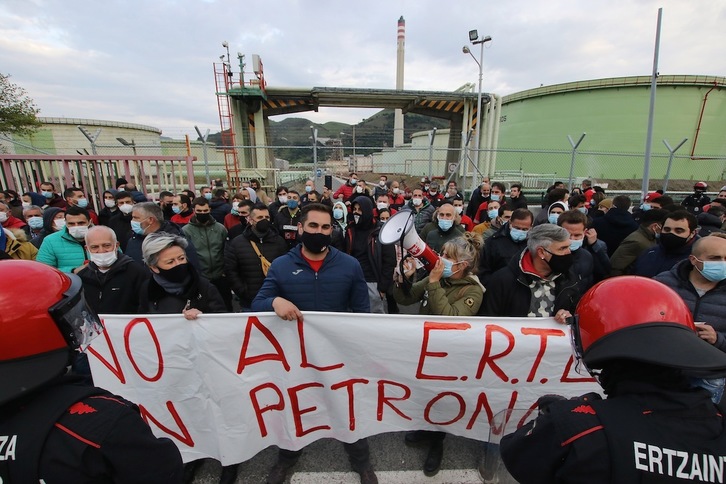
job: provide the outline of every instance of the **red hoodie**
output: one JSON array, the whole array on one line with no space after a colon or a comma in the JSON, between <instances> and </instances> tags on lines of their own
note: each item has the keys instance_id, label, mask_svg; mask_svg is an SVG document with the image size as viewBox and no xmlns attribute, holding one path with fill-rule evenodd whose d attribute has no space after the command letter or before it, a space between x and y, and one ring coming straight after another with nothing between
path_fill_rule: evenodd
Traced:
<instances>
[{"instance_id":1,"label":"red hoodie","mask_svg":"<svg viewBox=\"0 0 726 484\"><path fill-rule=\"evenodd\" d=\"M9 229L18 228L24 228L27 224L19 218L13 216L8 213L8 219L2 225L3 228Z\"/></svg>"}]
</instances>

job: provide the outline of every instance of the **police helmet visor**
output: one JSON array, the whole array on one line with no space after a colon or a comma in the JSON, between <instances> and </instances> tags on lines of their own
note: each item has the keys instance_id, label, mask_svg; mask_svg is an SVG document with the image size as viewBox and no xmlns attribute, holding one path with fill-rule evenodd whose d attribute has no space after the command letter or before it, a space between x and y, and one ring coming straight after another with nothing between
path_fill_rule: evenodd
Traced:
<instances>
[{"instance_id":1,"label":"police helmet visor","mask_svg":"<svg viewBox=\"0 0 726 484\"><path fill-rule=\"evenodd\" d=\"M61 300L49 308L49 313L55 321L57 326L71 349L81 352L86 350L93 339L103 331L103 326L97 314L87 305L82 289L82 284L80 278L72 274L67 274L71 281L70 287L65 291Z\"/></svg>"}]
</instances>

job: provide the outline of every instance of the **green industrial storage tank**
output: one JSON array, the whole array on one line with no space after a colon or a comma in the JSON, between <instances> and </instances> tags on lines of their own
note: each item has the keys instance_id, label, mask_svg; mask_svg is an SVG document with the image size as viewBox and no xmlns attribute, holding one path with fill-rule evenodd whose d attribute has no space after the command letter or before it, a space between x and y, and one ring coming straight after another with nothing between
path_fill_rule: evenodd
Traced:
<instances>
[{"instance_id":1,"label":"green industrial storage tank","mask_svg":"<svg viewBox=\"0 0 726 484\"><path fill-rule=\"evenodd\" d=\"M651 88L649 76L589 80L541 87L506 96L502 99L495 170L521 170L531 173L555 173L561 178L566 178L570 170L572 147L567 135L575 142L586 132L575 156L575 176L602 179L623 179L642 178ZM650 178L665 178L670 153L663 140L674 148L685 138L689 139L676 152L672 162L671 179L723 181L726 167L726 78L710 76L660 76L657 83Z\"/></svg>"}]
</instances>

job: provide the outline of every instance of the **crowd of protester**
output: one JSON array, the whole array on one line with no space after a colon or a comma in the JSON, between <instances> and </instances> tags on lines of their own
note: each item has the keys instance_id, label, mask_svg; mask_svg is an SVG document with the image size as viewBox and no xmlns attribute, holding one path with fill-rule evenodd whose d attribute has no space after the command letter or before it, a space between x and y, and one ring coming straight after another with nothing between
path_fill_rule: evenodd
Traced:
<instances>
[{"instance_id":1,"label":"crowd of protester","mask_svg":"<svg viewBox=\"0 0 726 484\"><path fill-rule=\"evenodd\" d=\"M486 178L472 192L469 204L453 180L444 187L424 177L416 187L382 176L374 186L353 173L337 191L325 186L319 193L311 180L300 191L281 185L270 199L257 180L249 180L234 194L221 186L162 193L152 202L124 178L102 193L97 214L92 208L83 189L73 186L58 194L53 183L43 182L38 191L19 194L11 190L0 193L0 259L35 260L80 277L90 305L100 314L179 313L191 320L204 313L275 309L275 293L293 301L297 298L284 281L274 279L274 260L292 256L288 263L313 264L300 245L310 250L322 242L314 235L323 233L330 251L345 253L357 262L368 299L355 306L377 314L408 312L453 316L552 317L563 323L573 314L582 295L596 283L610 277L631 274L654 278L678 291L694 313L703 339L726 352L726 319L722 314L726 296L726 186L712 200L706 196L706 183L695 183L694 192L677 205L667 193L651 192L638 204L624 195L609 198L603 189L586 180L572 191L559 182L548 189L535 216L521 184L506 185ZM400 246L380 244L379 234L387 219L400 212L407 212L419 237L441 257L429 273ZM443 456L443 432L416 432L406 436L407 444L428 443L430 447L423 469L429 475L437 473ZM367 442L345 447L363 482L376 482L368 460ZM298 454L282 451L281 458L289 460L270 482L282 482ZM330 222L315 223L313 233L302 228L311 222L307 208L330 215ZM356 310L331 300L318 310ZM221 482L234 482L236 466L225 467ZM284 306L284 314L296 314L294 307ZM187 466L187 477L193 475L195 465Z\"/></svg>"}]
</instances>

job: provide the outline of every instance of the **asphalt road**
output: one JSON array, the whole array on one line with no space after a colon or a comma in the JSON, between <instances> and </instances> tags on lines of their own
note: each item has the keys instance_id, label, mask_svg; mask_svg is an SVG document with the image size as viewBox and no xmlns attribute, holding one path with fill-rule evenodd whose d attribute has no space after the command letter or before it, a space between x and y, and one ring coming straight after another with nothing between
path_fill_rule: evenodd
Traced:
<instances>
[{"instance_id":1,"label":"asphalt road","mask_svg":"<svg viewBox=\"0 0 726 484\"><path fill-rule=\"evenodd\" d=\"M404 432L396 432L369 437L371 461L381 484L414 483L436 484L449 483L481 483L477 469L482 451L482 443L465 438L448 435L444 443L444 457L441 470L436 476L426 477L421 470L427 451L426 447L409 447L404 442ZM331 439L321 439L306 447L303 455L294 468L294 474L288 476L288 482L292 484L335 483L359 483L358 475L351 471L346 454L341 443ZM277 455L277 447L269 447L251 459L239 465L237 483L264 483L269 468L275 463ZM198 471L194 483L217 484L221 469L221 463L208 459Z\"/></svg>"}]
</instances>

